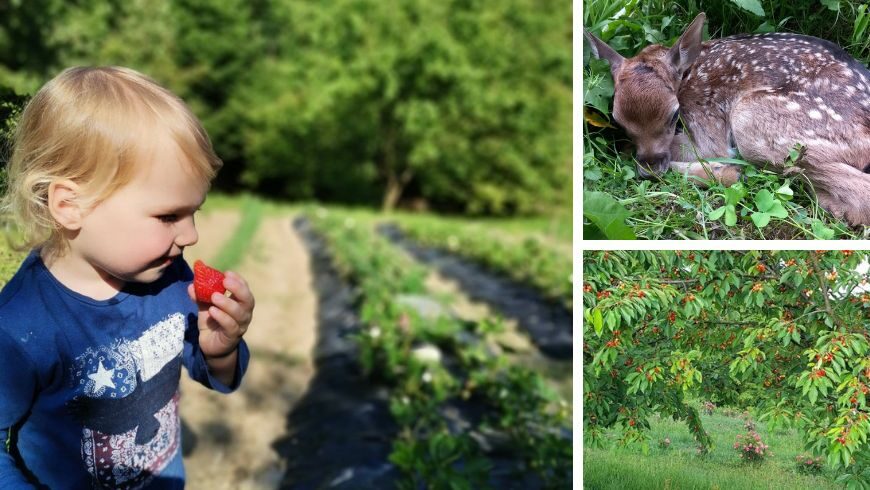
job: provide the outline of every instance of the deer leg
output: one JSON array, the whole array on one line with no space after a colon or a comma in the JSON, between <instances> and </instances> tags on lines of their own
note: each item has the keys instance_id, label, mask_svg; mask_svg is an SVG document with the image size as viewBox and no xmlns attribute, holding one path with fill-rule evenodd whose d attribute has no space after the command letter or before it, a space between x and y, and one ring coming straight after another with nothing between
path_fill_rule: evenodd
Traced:
<instances>
[{"instance_id":1,"label":"deer leg","mask_svg":"<svg viewBox=\"0 0 870 490\"><path fill-rule=\"evenodd\" d=\"M707 187L714 181L728 187L737 182L741 176L741 172L738 166L714 162L697 161L698 158L711 158L715 156L726 156L724 155L699 155L693 144L685 133L680 133L675 136L671 146L672 160L669 165L670 169L686 176L703 187ZM724 145L721 152L726 153Z\"/></svg>"},{"instance_id":2,"label":"deer leg","mask_svg":"<svg viewBox=\"0 0 870 490\"><path fill-rule=\"evenodd\" d=\"M865 173L848 164L839 162L829 162L806 161L798 163L813 186L817 196L819 204L827 211L839 219L843 219L853 225L870 225L870 174Z\"/></svg>"},{"instance_id":3,"label":"deer leg","mask_svg":"<svg viewBox=\"0 0 870 490\"><path fill-rule=\"evenodd\" d=\"M671 169L684 175L702 186L707 187L710 183L714 181L728 187L740 180L741 172L738 166L714 162L709 162L693 161L689 162L679 161L670 161L670 167Z\"/></svg>"}]
</instances>

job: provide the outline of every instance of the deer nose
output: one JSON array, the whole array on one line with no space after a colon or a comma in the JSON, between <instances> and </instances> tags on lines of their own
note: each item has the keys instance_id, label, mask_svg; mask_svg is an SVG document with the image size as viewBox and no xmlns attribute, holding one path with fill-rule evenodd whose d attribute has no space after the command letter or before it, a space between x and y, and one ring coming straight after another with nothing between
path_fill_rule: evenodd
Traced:
<instances>
[{"instance_id":1,"label":"deer nose","mask_svg":"<svg viewBox=\"0 0 870 490\"><path fill-rule=\"evenodd\" d=\"M669 165L670 159L669 153L659 153L655 154L648 154L644 155L638 154L637 159L638 163L636 167L639 175L641 178L648 179L656 177L663 174L667 171Z\"/></svg>"}]
</instances>

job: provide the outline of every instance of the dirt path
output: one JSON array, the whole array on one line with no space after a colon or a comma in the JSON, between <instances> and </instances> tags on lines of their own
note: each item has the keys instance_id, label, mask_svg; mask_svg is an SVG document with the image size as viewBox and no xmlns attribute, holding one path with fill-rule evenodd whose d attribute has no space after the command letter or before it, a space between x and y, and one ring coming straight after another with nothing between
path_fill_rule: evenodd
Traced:
<instances>
[{"instance_id":1,"label":"dirt path","mask_svg":"<svg viewBox=\"0 0 870 490\"><path fill-rule=\"evenodd\" d=\"M257 299L254 318L245 338L251 350L252 358L247 374L239 390L229 396L210 391L182 375L181 413L185 427L185 463L188 489L275 489L284 473L283 465L271 444L285 433L287 413L306 390L313 373L310 356L316 334L316 297L312 287L307 253L292 228L290 215L279 218L265 218L254 240L251 251L237 270L246 278ZM235 227L230 214L217 212L199 219L200 243L185 253L187 261L212 259Z\"/></svg>"}]
</instances>

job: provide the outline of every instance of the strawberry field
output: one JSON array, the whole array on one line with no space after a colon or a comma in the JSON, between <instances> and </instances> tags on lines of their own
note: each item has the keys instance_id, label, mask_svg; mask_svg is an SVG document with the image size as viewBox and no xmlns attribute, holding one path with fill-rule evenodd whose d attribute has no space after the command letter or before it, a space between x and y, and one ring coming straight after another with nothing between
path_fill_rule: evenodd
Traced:
<instances>
[{"instance_id":1,"label":"strawberry field","mask_svg":"<svg viewBox=\"0 0 870 490\"><path fill-rule=\"evenodd\" d=\"M379 487L394 483L403 488L566 488L570 485L572 460L571 407L552 381L529 367L500 338L509 327L504 317L495 313L471 321L450 313L450 304L433 300L427 285L428 270L379 232L377 218L321 209L306 212L297 226L307 235L310 246L328 250L330 270L353 289L348 295L348 306L355 316L354 326L344 332L352 341L344 355L355 359L361 371L358 380L374 391L359 395L381 409L380 415L391 435L379 444L383 459L361 463L363 474L370 475ZM568 335L570 347L570 314L559 327ZM546 300L551 308L564 308L570 302ZM488 274L499 275L505 271L494 264ZM570 354L562 363L570 366Z\"/></svg>"}]
</instances>

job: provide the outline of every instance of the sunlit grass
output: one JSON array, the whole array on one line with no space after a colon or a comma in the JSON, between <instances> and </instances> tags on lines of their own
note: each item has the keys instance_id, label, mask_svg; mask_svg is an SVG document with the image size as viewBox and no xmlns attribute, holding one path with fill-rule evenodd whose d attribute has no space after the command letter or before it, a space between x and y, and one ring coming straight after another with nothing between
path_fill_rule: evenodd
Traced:
<instances>
[{"instance_id":1,"label":"sunlit grass","mask_svg":"<svg viewBox=\"0 0 870 490\"><path fill-rule=\"evenodd\" d=\"M805 453L798 430L769 430L762 424L757 424L757 431L769 448L769 455L762 463L750 464L743 463L733 445L736 435L746 433L741 415L724 416L720 408L712 415L701 415L702 421L713 442L713 449L704 457L698 455L696 444L685 423L657 417L652 418L649 434L649 454L644 454L641 445L618 446L615 442L618 434L609 431L604 449L585 445L583 452L584 489L638 489L781 489L786 490L809 489L833 489L842 487L834 483L835 475L828 470L817 476L799 474L796 469L795 456ZM670 446L664 449L658 444L666 438L670 439Z\"/></svg>"}]
</instances>

